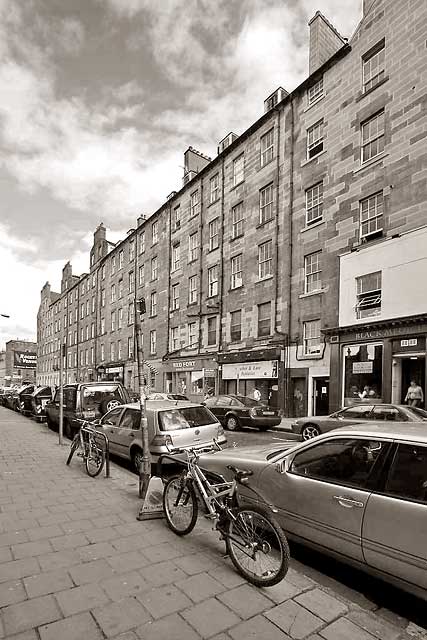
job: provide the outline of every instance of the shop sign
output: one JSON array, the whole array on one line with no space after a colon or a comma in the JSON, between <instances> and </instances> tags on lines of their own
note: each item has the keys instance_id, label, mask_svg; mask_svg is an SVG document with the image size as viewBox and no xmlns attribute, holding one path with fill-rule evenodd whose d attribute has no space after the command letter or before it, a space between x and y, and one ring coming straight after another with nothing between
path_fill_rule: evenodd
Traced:
<instances>
[{"instance_id":1,"label":"shop sign","mask_svg":"<svg viewBox=\"0 0 427 640\"><path fill-rule=\"evenodd\" d=\"M34 352L24 351L26 352L20 351L14 351L14 367L19 368L35 368L37 363L37 354Z\"/></svg>"},{"instance_id":2,"label":"shop sign","mask_svg":"<svg viewBox=\"0 0 427 640\"><path fill-rule=\"evenodd\" d=\"M117 373L121 374L123 371L123 366L114 366L112 367L106 367L105 372L108 374L112 374Z\"/></svg>"},{"instance_id":3,"label":"shop sign","mask_svg":"<svg viewBox=\"0 0 427 640\"><path fill-rule=\"evenodd\" d=\"M209 369L205 368L204 371L204 377L207 378L215 378L216 374L215 369Z\"/></svg>"},{"instance_id":4,"label":"shop sign","mask_svg":"<svg viewBox=\"0 0 427 640\"><path fill-rule=\"evenodd\" d=\"M184 369L193 368L195 365L195 361L182 361L178 362L173 362L172 365L174 368L181 369L186 368Z\"/></svg>"},{"instance_id":5,"label":"shop sign","mask_svg":"<svg viewBox=\"0 0 427 640\"><path fill-rule=\"evenodd\" d=\"M251 379L274 378L278 377L278 360L273 360L269 361L252 362L233 364L222 364L222 380L231 379Z\"/></svg>"},{"instance_id":6,"label":"shop sign","mask_svg":"<svg viewBox=\"0 0 427 640\"><path fill-rule=\"evenodd\" d=\"M416 338L412 339L404 339L400 341L400 346L402 347L417 346L417 342L418 342Z\"/></svg>"},{"instance_id":7,"label":"shop sign","mask_svg":"<svg viewBox=\"0 0 427 640\"><path fill-rule=\"evenodd\" d=\"M372 373L373 371L373 363L372 361L368 361L366 362L354 362L352 366L353 373L357 374Z\"/></svg>"}]
</instances>

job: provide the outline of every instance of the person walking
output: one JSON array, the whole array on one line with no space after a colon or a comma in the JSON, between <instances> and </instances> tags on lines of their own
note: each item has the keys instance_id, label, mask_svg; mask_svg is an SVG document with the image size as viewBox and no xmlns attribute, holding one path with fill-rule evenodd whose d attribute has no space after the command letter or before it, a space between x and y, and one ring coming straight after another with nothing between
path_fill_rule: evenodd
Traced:
<instances>
[{"instance_id":1,"label":"person walking","mask_svg":"<svg viewBox=\"0 0 427 640\"><path fill-rule=\"evenodd\" d=\"M424 400L424 396L423 391L420 385L419 386L415 380L411 380L407 393L405 397L405 402L407 402L409 406L418 407L422 405Z\"/></svg>"}]
</instances>

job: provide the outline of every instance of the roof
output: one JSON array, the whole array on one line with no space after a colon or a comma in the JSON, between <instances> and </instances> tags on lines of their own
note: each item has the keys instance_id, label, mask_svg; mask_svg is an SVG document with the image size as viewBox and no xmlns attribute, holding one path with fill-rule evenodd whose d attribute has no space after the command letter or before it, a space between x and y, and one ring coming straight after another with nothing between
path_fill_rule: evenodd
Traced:
<instances>
[{"instance_id":1,"label":"roof","mask_svg":"<svg viewBox=\"0 0 427 640\"><path fill-rule=\"evenodd\" d=\"M426 422L415 423L401 422L393 422L382 423L384 422L373 422L350 427L343 427L326 433L318 438L339 434L340 436L347 435L349 436L360 435L374 438L379 437L395 440L402 441L418 442L427 445L427 426Z\"/></svg>"},{"instance_id":2,"label":"roof","mask_svg":"<svg viewBox=\"0 0 427 640\"><path fill-rule=\"evenodd\" d=\"M179 407L179 408L196 407L201 407L200 403L195 403L190 401L174 400L149 400L145 402L148 409L166 410L166 409L170 410ZM140 402L134 402L123 405L124 407L133 409L138 410L140 409Z\"/></svg>"}]
</instances>

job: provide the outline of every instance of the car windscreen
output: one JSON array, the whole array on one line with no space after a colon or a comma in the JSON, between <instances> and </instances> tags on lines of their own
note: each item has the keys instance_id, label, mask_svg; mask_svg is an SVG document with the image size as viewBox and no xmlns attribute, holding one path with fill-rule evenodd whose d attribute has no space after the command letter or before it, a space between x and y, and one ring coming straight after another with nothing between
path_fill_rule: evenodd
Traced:
<instances>
[{"instance_id":1,"label":"car windscreen","mask_svg":"<svg viewBox=\"0 0 427 640\"><path fill-rule=\"evenodd\" d=\"M409 414L410 414L418 420L427 420L427 411L424 410L416 407L407 407L407 410Z\"/></svg>"},{"instance_id":2,"label":"car windscreen","mask_svg":"<svg viewBox=\"0 0 427 640\"><path fill-rule=\"evenodd\" d=\"M188 407L169 409L164 411L160 411L158 415L159 425L161 431L172 431L191 428L200 427L218 422L217 420L209 410L202 406L200 407Z\"/></svg>"},{"instance_id":3,"label":"car windscreen","mask_svg":"<svg viewBox=\"0 0 427 640\"><path fill-rule=\"evenodd\" d=\"M261 403L258 401L249 397L243 396L236 396L235 399L242 403L244 405L250 407L259 406Z\"/></svg>"}]
</instances>

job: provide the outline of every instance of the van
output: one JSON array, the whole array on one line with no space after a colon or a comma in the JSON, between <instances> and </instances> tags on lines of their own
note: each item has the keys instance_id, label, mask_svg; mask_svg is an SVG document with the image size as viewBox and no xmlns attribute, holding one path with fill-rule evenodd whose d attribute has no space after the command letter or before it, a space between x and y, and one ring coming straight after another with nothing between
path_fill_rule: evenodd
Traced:
<instances>
[{"instance_id":1,"label":"van","mask_svg":"<svg viewBox=\"0 0 427 640\"><path fill-rule=\"evenodd\" d=\"M223 428L217 419L208 408L202 405L186 401L154 400L146 402L146 415L148 426L148 433L152 463L152 469L154 473L159 456L175 449L200 448L213 444L213 439L217 440L219 444L224 445L227 441ZM108 438L110 453L131 461L137 471L142 459L142 435L140 425L140 403L131 403L112 409L96 423L96 428L102 431Z\"/></svg>"}]
</instances>

